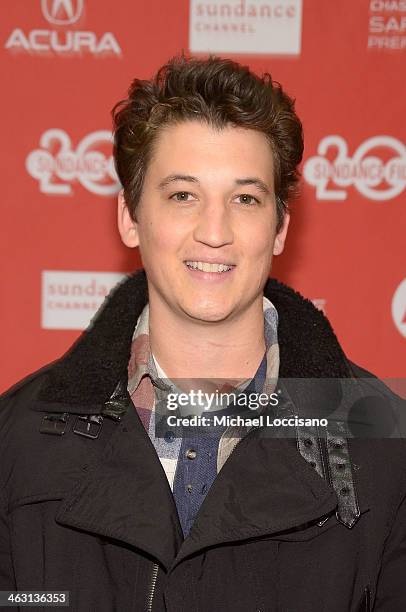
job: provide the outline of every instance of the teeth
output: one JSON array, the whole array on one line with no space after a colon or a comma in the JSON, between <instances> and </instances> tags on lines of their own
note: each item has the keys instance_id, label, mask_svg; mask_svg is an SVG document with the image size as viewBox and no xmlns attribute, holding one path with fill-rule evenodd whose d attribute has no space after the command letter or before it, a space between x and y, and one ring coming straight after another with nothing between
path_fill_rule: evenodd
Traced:
<instances>
[{"instance_id":1,"label":"teeth","mask_svg":"<svg viewBox=\"0 0 406 612\"><path fill-rule=\"evenodd\" d=\"M187 266L192 269L197 269L204 272L218 273L225 272L231 269L232 267L225 264L219 263L212 263L212 264L204 262L196 261L186 261Z\"/></svg>"}]
</instances>

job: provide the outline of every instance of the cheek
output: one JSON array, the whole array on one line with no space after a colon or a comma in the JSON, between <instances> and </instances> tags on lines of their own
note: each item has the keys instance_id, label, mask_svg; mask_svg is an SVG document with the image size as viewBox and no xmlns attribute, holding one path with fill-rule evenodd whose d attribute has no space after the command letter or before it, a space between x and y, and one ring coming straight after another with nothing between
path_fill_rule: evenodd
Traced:
<instances>
[{"instance_id":1,"label":"cheek","mask_svg":"<svg viewBox=\"0 0 406 612\"><path fill-rule=\"evenodd\" d=\"M145 252L157 253L157 246L159 246L161 250L166 249L170 243L171 237L169 232L165 228L165 224L158 221L148 220L140 225L140 249Z\"/></svg>"},{"instance_id":2,"label":"cheek","mask_svg":"<svg viewBox=\"0 0 406 612\"><path fill-rule=\"evenodd\" d=\"M247 264L248 284L253 291L258 291L262 290L265 283L269 276L272 262L272 256L275 232L273 226L269 227L269 222L264 221L263 225L257 226L250 231L245 233L244 245L243 250Z\"/></svg>"},{"instance_id":3,"label":"cheek","mask_svg":"<svg viewBox=\"0 0 406 612\"><path fill-rule=\"evenodd\" d=\"M143 224L140 233L140 251L143 261L150 269L154 268L157 272L160 268L164 269L169 261L179 257L178 253L181 249L183 241L178 228L169 222L159 218L159 220L149 220Z\"/></svg>"},{"instance_id":4,"label":"cheek","mask_svg":"<svg viewBox=\"0 0 406 612\"><path fill-rule=\"evenodd\" d=\"M250 231L245 233L245 241L244 251L253 263L257 262L260 265L262 261L265 266L272 258L273 246L275 238L275 232L273 227L267 227L265 223L258 227L254 228Z\"/></svg>"}]
</instances>

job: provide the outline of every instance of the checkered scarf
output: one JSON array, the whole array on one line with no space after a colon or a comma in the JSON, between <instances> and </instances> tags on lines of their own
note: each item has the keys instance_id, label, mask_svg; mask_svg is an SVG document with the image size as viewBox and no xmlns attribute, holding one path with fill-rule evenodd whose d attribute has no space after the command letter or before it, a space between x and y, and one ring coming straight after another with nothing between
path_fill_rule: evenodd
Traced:
<instances>
[{"instance_id":1,"label":"checkered scarf","mask_svg":"<svg viewBox=\"0 0 406 612\"><path fill-rule=\"evenodd\" d=\"M170 382L164 379L162 370L158 367L150 349L149 334L149 305L147 304L140 315L133 335L130 360L128 366L128 390L133 403L157 453L172 489L182 440L178 437L170 441L166 439L155 435L155 407L157 402L163 400L168 391L178 391ZM267 298L263 296L264 330L266 353L266 375L259 388L254 391L258 393L265 393L269 395L274 391L278 376L279 368L279 348L277 338L278 315L274 306ZM217 474L233 450L238 443L251 428L244 426L228 427L223 433L219 441L217 457ZM221 392L226 390L228 394L232 389L229 384L226 389L217 389ZM241 389L243 384L233 390Z\"/></svg>"}]
</instances>

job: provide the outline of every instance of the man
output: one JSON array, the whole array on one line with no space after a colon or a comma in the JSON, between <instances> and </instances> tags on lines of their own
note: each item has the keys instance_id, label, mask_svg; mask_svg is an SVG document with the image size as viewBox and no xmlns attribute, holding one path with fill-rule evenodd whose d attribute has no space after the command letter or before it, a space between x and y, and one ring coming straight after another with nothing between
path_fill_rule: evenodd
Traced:
<instances>
[{"instance_id":1,"label":"man","mask_svg":"<svg viewBox=\"0 0 406 612\"><path fill-rule=\"evenodd\" d=\"M268 75L260 78L235 62L213 57L206 60L180 58L168 62L151 81L134 80L127 99L114 107L116 167L123 187L118 204L118 225L123 242L131 248L139 247L144 270L125 281L110 297L87 331L64 357L6 393L0 411L1 441L0 590L69 591L70 609L77 611L324 612L399 611L406 609L406 458L404 440L394 438L390 409L398 401L384 385L347 360L325 316L292 289L268 278L273 256L282 253L290 220L286 202L296 185L303 148L302 129L292 101ZM192 427L190 420L172 429L167 400L195 390L200 386L208 393L194 415L244 415L243 423ZM254 415L271 416L270 425L250 423L236 399L250 396L261 391L271 400ZM379 415L374 438L356 435L371 408ZM207 402L218 389L236 393L230 402ZM193 413L193 403L180 404L174 412L181 417ZM302 421L289 418L289 427L278 427L285 415L307 417Z\"/></svg>"}]
</instances>

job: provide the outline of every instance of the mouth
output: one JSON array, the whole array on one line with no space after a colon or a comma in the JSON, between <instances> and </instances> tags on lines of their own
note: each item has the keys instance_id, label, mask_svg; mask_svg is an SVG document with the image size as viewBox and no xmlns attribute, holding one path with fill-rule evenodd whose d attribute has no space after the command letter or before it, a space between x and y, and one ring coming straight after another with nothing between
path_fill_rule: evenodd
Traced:
<instances>
[{"instance_id":1,"label":"mouth","mask_svg":"<svg viewBox=\"0 0 406 612\"><path fill-rule=\"evenodd\" d=\"M213 274L224 274L230 271L235 268L234 264L225 263L221 262L210 262L186 260L184 263L190 270Z\"/></svg>"}]
</instances>

